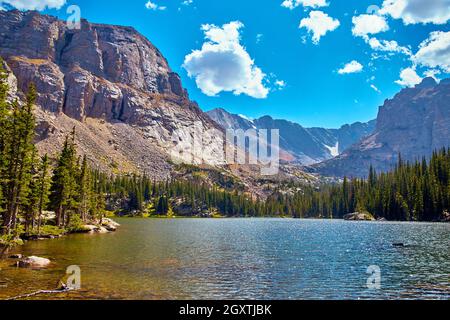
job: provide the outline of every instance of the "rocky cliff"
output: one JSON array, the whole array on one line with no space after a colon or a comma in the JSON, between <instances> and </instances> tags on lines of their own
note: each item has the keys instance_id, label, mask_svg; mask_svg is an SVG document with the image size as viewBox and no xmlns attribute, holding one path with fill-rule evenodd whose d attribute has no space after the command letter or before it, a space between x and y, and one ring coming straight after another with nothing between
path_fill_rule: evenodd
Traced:
<instances>
[{"instance_id":1,"label":"rocky cliff","mask_svg":"<svg viewBox=\"0 0 450 320\"><path fill-rule=\"evenodd\" d=\"M205 115L194 102L190 101L187 92L183 88L179 76L171 70L166 60L157 48L133 28L89 23L82 19L80 30L69 30L64 22L50 16L42 15L36 12L0 11L0 54L12 72L10 81L13 90L17 89L19 96L26 92L28 85L32 82L36 85L38 93L38 147L43 152L53 153L58 150L65 135L75 126L77 130L80 152L88 155L91 161L103 169L127 171L145 171L156 178L167 178L171 169L168 152L175 145L171 134L177 129L181 136L189 136L194 125L200 125L204 131L219 127ZM208 154L214 160L215 152L213 147ZM218 164L222 161L217 157Z\"/></svg>"},{"instance_id":2,"label":"rocky cliff","mask_svg":"<svg viewBox=\"0 0 450 320\"><path fill-rule=\"evenodd\" d=\"M317 173L332 176L366 176L371 165L379 171L389 170L398 160L399 153L406 160L412 161L424 157L428 157L437 149L450 146L450 79L442 80L439 84L433 78L426 78L417 87L404 89L392 99L387 101L379 110L376 129L374 133L349 149L335 159L330 160L314 167Z\"/></svg>"}]
</instances>

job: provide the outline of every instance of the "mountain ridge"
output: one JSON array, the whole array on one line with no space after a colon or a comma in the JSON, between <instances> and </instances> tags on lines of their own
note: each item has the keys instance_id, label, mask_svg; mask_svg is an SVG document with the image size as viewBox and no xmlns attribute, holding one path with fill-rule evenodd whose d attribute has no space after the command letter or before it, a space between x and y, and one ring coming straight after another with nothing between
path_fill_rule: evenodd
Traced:
<instances>
[{"instance_id":1,"label":"mountain ridge","mask_svg":"<svg viewBox=\"0 0 450 320\"><path fill-rule=\"evenodd\" d=\"M245 131L251 129L280 129L280 144L285 153L290 155L289 162L295 162L302 165L309 165L333 158L355 143L359 142L360 139L371 134L375 128L375 120L366 123L358 122L348 125L343 125L340 129L312 128L306 128L295 122L282 119L276 119L267 115L250 121L247 117L227 112L224 108L218 108L207 112L208 116L225 130L232 129L241 129Z\"/></svg>"}]
</instances>

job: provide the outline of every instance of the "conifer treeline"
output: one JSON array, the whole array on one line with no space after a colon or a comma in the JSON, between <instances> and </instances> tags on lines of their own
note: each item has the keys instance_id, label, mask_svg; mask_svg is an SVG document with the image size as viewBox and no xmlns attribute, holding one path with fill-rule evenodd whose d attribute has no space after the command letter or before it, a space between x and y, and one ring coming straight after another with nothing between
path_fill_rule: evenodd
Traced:
<instances>
[{"instance_id":1,"label":"conifer treeline","mask_svg":"<svg viewBox=\"0 0 450 320\"><path fill-rule=\"evenodd\" d=\"M285 208L296 217L303 218L311 217L330 218L341 218L348 213L361 212L368 212L376 218L394 221L439 221L448 217L450 210L450 149L442 149L442 150L434 152L430 160L423 159L414 163L404 162L401 158L392 172L377 174L374 169L370 168L368 179L350 179L345 178L342 184L324 185L318 190L308 186L301 192L292 197L286 196L279 196L267 202L284 203Z\"/></svg>"},{"instance_id":2,"label":"conifer treeline","mask_svg":"<svg viewBox=\"0 0 450 320\"><path fill-rule=\"evenodd\" d=\"M177 209L172 207L174 202L179 202L188 207L195 208L199 207L209 212L216 212L225 216L244 217L266 216L270 214L264 211L264 202L257 200L256 201L247 195L236 191L232 192L216 187L212 187L206 183L190 181L181 179L162 182L155 182L144 176L119 176L108 178L102 188L106 192L109 204L116 202L119 203L118 209L125 213L134 212L139 215L144 212L157 215L171 215L171 213L178 214Z\"/></svg>"},{"instance_id":3,"label":"conifer treeline","mask_svg":"<svg viewBox=\"0 0 450 320\"><path fill-rule=\"evenodd\" d=\"M321 187L303 186L300 191L292 195L281 192L276 192L266 200L255 200L245 194L227 191L196 182L178 180L162 183L153 183L145 177L122 177L112 178L104 188L105 193L129 199L129 211L144 212L148 203L151 207L150 213L165 215L171 208L171 199L179 199L191 206L205 205L210 211L216 210L224 216L238 217L289 216L300 218L314 218L341 219L347 214L357 212L372 214L375 218L393 221L438 221L444 219L450 210L450 150L443 149L434 153L428 162L425 158L411 164L400 159L393 172L377 174L371 167L368 179L344 179L343 183L322 185Z\"/></svg>"}]
</instances>

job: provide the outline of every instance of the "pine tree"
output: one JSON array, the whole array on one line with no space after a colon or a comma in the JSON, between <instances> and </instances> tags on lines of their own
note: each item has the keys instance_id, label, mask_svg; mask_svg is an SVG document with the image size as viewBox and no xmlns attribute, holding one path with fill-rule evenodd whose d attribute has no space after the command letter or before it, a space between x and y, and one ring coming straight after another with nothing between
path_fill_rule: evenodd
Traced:
<instances>
[{"instance_id":1,"label":"pine tree","mask_svg":"<svg viewBox=\"0 0 450 320\"><path fill-rule=\"evenodd\" d=\"M7 165L6 159L7 145L7 138L9 135L9 106L7 102L7 96L9 88L7 82L7 74L3 67L3 61L0 56L0 217L4 220L5 205L3 191L6 181L4 176Z\"/></svg>"},{"instance_id":2,"label":"pine tree","mask_svg":"<svg viewBox=\"0 0 450 320\"><path fill-rule=\"evenodd\" d=\"M42 159L40 165L38 175L38 204L37 208L38 212L38 222L37 227L38 233L39 235L41 231L43 211L47 206L49 202L50 188L51 184L50 171L49 173L50 167L49 157L46 154Z\"/></svg>"},{"instance_id":3,"label":"pine tree","mask_svg":"<svg viewBox=\"0 0 450 320\"><path fill-rule=\"evenodd\" d=\"M37 160L37 150L35 149L32 154L30 170L29 175L31 178L28 187L28 191L26 199L22 205L23 207L23 214L22 214L25 219L25 231L28 232L34 230L37 214L37 210L39 202L39 168L39 164Z\"/></svg>"},{"instance_id":4,"label":"pine tree","mask_svg":"<svg viewBox=\"0 0 450 320\"><path fill-rule=\"evenodd\" d=\"M156 213L156 211L154 203L151 201L149 201L146 206L145 211L143 214L143 217L150 217Z\"/></svg>"},{"instance_id":5,"label":"pine tree","mask_svg":"<svg viewBox=\"0 0 450 320\"><path fill-rule=\"evenodd\" d=\"M102 220L105 216L105 208L106 206L105 199L104 195L100 193L96 193L93 198L94 200L93 204L94 204L92 212L93 212L93 216L92 217L93 219L101 224Z\"/></svg>"},{"instance_id":6,"label":"pine tree","mask_svg":"<svg viewBox=\"0 0 450 320\"><path fill-rule=\"evenodd\" d=\"M91 178L89 169L87 163L87 159L84 155L83 159L80 172L79 187L79 211L82 222L87 222L91 199Z\"/></svg>"},{"instance_id":7,"label":"pine tree","mask_svg":"<svg viewBox=\"0 0 450 320\"><path fill-rule=\"evenodd\" d=\"M59 157L56 169L55 168L52 181L51 196L51 204L56 213L56 224L60 227L64 227L70 223L70 215L76 212L77 204L76 198L78 194L77 175L77 159L75 147L75 128L70 136L66 137L62 151Z\"/></svg>"},{"instance_id":8,"label":"pine tree","mask_svg":"<svg viewBox=\"0 0 450 320\"><path fill-rule=\"evenodd\" d=\"M171 218L174 217L175 213L174 215L173 207L169 204L168 206L167 213L167 217Z\"/></svg>"},{"instance_id":9,"label":"pine tree","mask_svg":"<svg viewBox=\"0 0 450 320\"><path fill-rule=\"evenodd\" d=\"M30 85L25 105L22 108L17 102L13 103L11 119L11 130L6 138L6 144L10 146L4 155L7 165L5 169L6 182L3 191L6 202L6 209L3 221L3 233L10 234L11 231L15 229L19 210L26 200L27 195L29 191L29 185L31 177L30 172L30 167L32 163L32 156L34 148L33 141L35 133L35 118L33 112L33 108L36 98L36 91L34 85Z\"/></svg>"},{"instance_id":10,"label":"pine tree","mask_svg":"<svg viewBox=\"0 0 450 320\"><path fill-rule=\"evenodd\" d=\"M163 195L164 196L160 196L159 199L156 211L157 211L157 214L162 215L166 215L168 211L169 207L168 205L168 201L167 197Z\"/></svg>"}]
</instances>

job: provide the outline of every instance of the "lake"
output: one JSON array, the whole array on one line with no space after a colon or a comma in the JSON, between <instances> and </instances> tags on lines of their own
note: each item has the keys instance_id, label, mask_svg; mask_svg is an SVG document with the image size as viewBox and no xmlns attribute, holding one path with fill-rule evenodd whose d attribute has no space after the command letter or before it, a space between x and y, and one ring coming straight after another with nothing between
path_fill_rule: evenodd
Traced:
<instances>
[{"instance_id":1,"label":"lake","mask_svg":"<svg viewBox=\"0 0 450 320\"><path fill-rule=\"evenodd\" d=\"M323 220L260 219L116 219L122 225L118 232L104 235L72 235L61 239L30 242L13 252L50 258L53 262L52 268L41 270L18 269L12 266L13 260L0 260L0 299L6 298L45 289L54 289L68 266L77 264L81 269L82 290L65 294L34 297L50 299L397 299L450 299L450 224L327 221ZM367 281L370 276L367 272L368 266L378 266L381 278L380 289L368 288ZM392 243L404 243L405 247L396 247Z\"/></svg>"}]
</instances>

